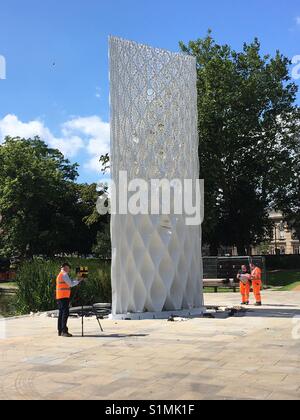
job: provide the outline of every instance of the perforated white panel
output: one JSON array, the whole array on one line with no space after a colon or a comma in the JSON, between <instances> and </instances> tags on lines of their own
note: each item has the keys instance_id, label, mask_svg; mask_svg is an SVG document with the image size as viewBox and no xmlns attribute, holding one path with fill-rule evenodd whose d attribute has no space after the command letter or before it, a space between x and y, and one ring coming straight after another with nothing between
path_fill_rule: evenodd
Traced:
<instances>
[{"instance_id":1,"label":"perforated white panel","mask_svg":"<svg viewBox=\"0 0 300 420\"><path fill-rule=\"evenodd\" d=\"M135 178L141 178L147 181L154 179L197 179L199 175L198 154L196 70L195 58L186 55L172 53L112 37L110 41L111 122L111 149L112 177L117 185L119 180L119 171L127 171L129 181ZM154 216L112 215L112 240L113 250L112 273L113 299L113 314L125 314L129 312L156 312L198 308L202 306L202 271L200 227L186 227L184 215Z\"/></svg>"}]
</instances>

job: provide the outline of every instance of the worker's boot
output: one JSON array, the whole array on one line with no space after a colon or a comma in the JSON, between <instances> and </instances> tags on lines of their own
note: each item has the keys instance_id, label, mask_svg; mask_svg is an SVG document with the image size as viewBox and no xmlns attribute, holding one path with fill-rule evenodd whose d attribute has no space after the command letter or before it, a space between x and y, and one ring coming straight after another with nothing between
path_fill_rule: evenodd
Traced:
<instances>
[{"instance_id":1,"label":"worker's boot","mask_svg":"<svg viewBox=\"0 0 300 420\"><path fill-rule=\"evenodd\" d=\"M262 302L256 302L255 306L262 306Z\"/></svg>"},{"instance_id":2,"label":"worker's boot","mask_svg":"<svg viewBox=\"0 0 300 420\"><path fill-rule=\"evenodd\" d=\"M58 333L59 338L62 334L62 332L58 332Z\"/></svg>"},{"instance_id":3,"label":"worker's boot","mask_svg":"<svg viewBox=\"0 0 300 420\"><path fill-rule=\"evenodd\" d=\"M71 334L67 332L68 333L62 333L61 336L64 337L70 338L73 337L72 334Z\"/></svg>"}]
</instances>

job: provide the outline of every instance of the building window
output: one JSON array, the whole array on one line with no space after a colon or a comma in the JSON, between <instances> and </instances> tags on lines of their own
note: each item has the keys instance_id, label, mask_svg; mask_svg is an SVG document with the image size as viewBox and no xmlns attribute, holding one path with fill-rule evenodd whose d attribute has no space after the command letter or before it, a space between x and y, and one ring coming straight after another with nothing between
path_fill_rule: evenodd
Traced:
<instances>
[{"instance_id":1,"label":"building window","mask_svg":"<svg viewBox=\"0 0 300 420\"><path fill-rule=\"evenodd\" d=\"M295 246L294 245L293 250L294 255L300 255L300 246Z\"/></svg>"},{"instance_id":2,"label":"building window","mask_svg":"<svg viewBox=\"0 0 300 420\"><path fill-rule=\"evenodd\" d=\"M281 255L285 255L286 252L285 247L286 246L281 246L280 249L280 253Z\"/></svg>"},{"instance_id":3,"label":"building window","mask_svg":"<svg viewBox=\"0 0 300 420\"><path fill-rule=\"evenodd\" d=\"M285 238L285 227L283 223L280 223L279 228L279 234L280 240L284 240Z\"/></svg>"}]
</instances>

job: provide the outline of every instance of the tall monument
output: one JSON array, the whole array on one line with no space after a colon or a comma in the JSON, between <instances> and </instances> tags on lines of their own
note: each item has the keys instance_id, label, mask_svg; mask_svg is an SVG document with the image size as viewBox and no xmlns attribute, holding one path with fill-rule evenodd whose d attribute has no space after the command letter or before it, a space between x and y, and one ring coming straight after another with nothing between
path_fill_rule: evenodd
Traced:
<instances>
[{"instance_id":1,"label":"tall monument","mask_svg":"<svg viewBox=\"0 0 300 420\"><path fill-rule=\"evenodd\" d=\"M195 58L185 54L173 53L113 37L110 37L111 132L111 157L112 179L117 186L126 170L128 182L138 178L149 182L154 179L180 180L191 179L196 181L199 176L197 114L196 63ZM170 214L113 214L111 231L113 252L112 261L113 316L118 319L167 317L170 312L174 314L192 314L201 312L203 305L202 283L201 226L187 226L185 214L179 215L170 211Z\"/></svg>"}]
</instances>

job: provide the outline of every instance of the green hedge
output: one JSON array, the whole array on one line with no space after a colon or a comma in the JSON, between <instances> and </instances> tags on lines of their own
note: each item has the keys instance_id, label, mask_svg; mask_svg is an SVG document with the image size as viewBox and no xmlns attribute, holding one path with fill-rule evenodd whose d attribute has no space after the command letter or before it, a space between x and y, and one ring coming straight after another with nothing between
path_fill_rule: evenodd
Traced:
<instances>
[{"instance_id":1,"label":"green hedge","mask_svg":"<svg viewBox=\"0 0 300 420\"><path fill-rule=\"evenodd\" d=\"M300 255L273 255L269 256L266 256L266 267L268 271L275 270L299 270L300 268Z\"/></svg>"}]
</instances>

